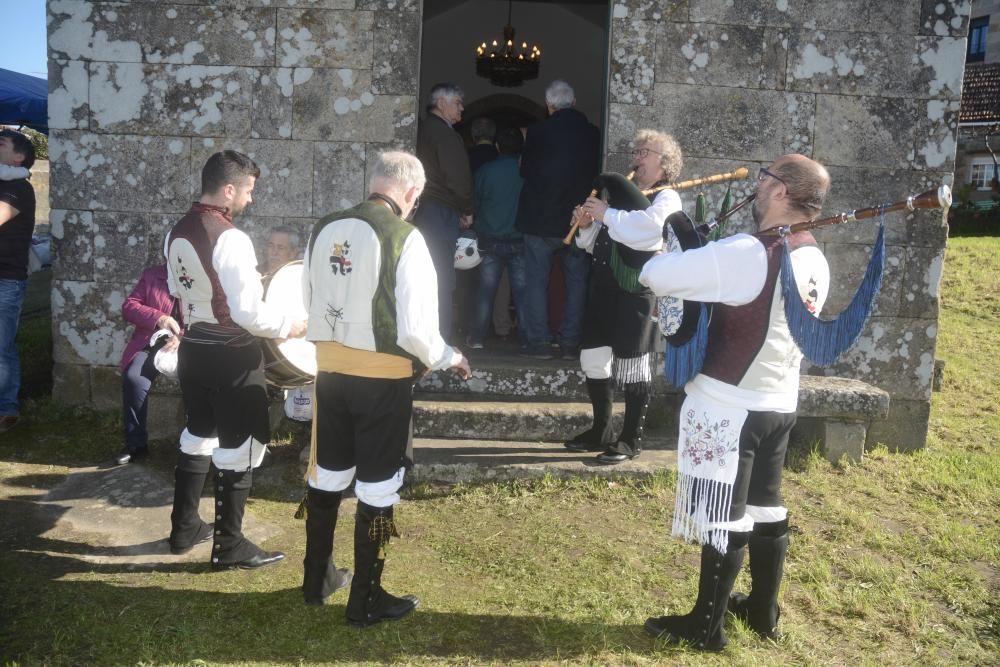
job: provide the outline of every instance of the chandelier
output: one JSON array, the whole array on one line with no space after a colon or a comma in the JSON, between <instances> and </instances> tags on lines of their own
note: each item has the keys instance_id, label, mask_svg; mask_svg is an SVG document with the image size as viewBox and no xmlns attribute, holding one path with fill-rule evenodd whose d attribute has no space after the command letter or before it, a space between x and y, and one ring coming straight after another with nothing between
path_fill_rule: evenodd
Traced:
<instances>
[{"instance_id":1,"label":"chandelier","mask_svg":"<svg viewBox=\"0 0 1000 667\"><path fill-rule=\"evenodd\" d=\"M527 42L522 42L519 49L515 41L515 30L511 23L511 14L512 0L509 0L507 23L503 29L503 38L501 42L493 40L491 46L484 42L476 48L476 74L489 79L492 84L505 87L521 86L525 80L538 78L541 52L534 44L529 51Z\"/></svg>"}]
</instances>

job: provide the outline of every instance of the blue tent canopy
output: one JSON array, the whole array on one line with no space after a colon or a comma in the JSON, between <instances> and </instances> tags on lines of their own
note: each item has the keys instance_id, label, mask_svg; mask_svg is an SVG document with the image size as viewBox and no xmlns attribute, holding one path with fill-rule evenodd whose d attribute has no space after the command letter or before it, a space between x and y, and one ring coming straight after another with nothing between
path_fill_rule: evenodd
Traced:
<instances>
[{"instance_id":1,"label":"blue tent canopy","mask_svg":"<svg viewBox=\"0 0 1000 667\"><path fill-rule=\"evenodd\" d=\"M48 130L47 105L48 91L48 82L43 79L7 70L0 68L0 124L11 125L23 125L47 134Z\"/></svg>"}]
</instances>

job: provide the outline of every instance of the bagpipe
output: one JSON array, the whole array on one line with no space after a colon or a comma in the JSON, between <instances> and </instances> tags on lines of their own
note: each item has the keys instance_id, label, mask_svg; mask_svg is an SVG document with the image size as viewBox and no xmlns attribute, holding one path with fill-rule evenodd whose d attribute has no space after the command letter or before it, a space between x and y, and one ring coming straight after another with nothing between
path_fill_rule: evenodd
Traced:
<instances>
[{"instance_id":1,"label":"bagpipe","mask_svg":"<svg viewBox=\"0 0 1000 667\"><path fill-rule=\"evenodd\" d=\"M622 210L640 210L648 208L651 204L650 197L665 189L681 190L704 185L747 178L749 172L746 167L741 167L732 172L722 173L684 181L672 184L661 184L645 190L639 188L632 180L634 171L626 175L610 172L600 174L595 180L595 184L590 196L597 197L600 193L602 198L610 207ZM574 219L571 223L571 228L563 240L564 245L570 245L578 229L579 221Z\"/></svg>"},{"instance_id":2,"label":"bagpipe","mask_svg":"<svg viewBox=\"0 0 1000 667\"><path fill-rule=\"evenodd\" d=\"M742 167L735 171L674 183L659 183L648 189L641 189L631 180L634 171L625 176L615 173L605 173L598 176L591 197L600 194L609 207L628 211L649 209L656 194L666 189L681 190L701 185L746 178L749 173L748 168ZM637 250L621 244L611 244L608 264L616 282L621 289L630 293L642 293L646 288L639 283L639 277L643 266L655 255L656 251ZM574 215L570 231L563 240L564 244L571 245L581 219L578 214Z\"/></svg>"},{"instance_id":3,"label":"bagpipe","mask_svg":"<svg viewBox=\"0 0 1000 667\"><path fill-rule=\"evenodd\" d=\"M820 219L766 229L755 234L759 238L778 236L784 240L781 261L780 279L785 313L791 335L806 358L816 365L828 367L852 346L865 326L881 287L885 261L884 217L890 212L924 209L949 209L952 201L951 190L946 184L937 188L896 202L838 214ZM865 274L849 305L833 318L821 320L810 312L800 297L790 257L789 238L792 234L825 226L847 223L879 216L879 230ZM670 335L660 327L667 340L665 355L665 376L674 387L682 387L699 372L704 361L708 327L711 316L711 304L684 301L681 325ZM697 224L682 212L673 213L667 220L683 251L703 247L720 223L753 201L756 195L752 195L710 223ZM664 307L666 297L660 297L659 306ZM664 239L668 232L665 224Z\"/></svg>"}]
</instances>

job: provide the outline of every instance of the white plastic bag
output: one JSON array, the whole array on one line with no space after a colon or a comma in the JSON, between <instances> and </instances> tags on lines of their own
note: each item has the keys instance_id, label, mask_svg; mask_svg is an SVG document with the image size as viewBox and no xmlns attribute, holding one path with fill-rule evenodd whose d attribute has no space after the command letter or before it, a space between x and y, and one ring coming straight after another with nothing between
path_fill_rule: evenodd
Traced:
<instances>
[{"instance_id":1,"label":"white plastic bag","mask_svg":"<svg viewBox=\"0 0 1000 667\"><path fill-rule=\"evenodd\" d=\"M312 420L313 414L313 384L309 384L303 386L286 390L285 395L284 410L287 417L293 420L307 422Z\"/></svg>"}]
</instances>

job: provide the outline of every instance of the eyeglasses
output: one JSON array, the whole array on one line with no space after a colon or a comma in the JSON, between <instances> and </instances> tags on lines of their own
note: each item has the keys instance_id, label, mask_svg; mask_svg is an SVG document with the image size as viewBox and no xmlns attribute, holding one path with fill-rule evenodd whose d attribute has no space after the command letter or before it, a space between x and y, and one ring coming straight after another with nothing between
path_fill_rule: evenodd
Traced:
<instances>
[{"instance_id":1,"label":"eyeglasses","mask_svg":"<svg viewBox=\"0 0 1000 667\"><path fill-rule=\"evenodd\" d=\"M769 177L773 178L781 183L787 187L787 183L783 179L767 169L762 167L759 171L758 176L758 182L763 181L765 177Z\"/></svg>"},{"instance_id":2,"label":"eyeglasses","mask_svg":"<svg viewBox=\"0 0 1000 667\"><path fill-rule=\"evenodd\" d=\"M632 158L645 158L649 153L653 153L657 155L662 155L662 153L646 148L641 148L639 149L635 149L631 151Z\"/></svg>"}]
</instances>

